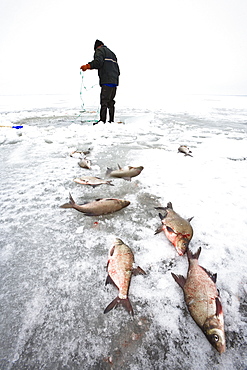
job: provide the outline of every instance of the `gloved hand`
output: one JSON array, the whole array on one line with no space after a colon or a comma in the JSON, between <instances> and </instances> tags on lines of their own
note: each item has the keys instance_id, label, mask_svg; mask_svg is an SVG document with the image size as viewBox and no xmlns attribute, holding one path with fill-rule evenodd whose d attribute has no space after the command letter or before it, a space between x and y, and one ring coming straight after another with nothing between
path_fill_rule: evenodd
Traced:
<instances>
[{"instance_id":1,"label":"gloved hand","mask_svg":"<svg viewBox=\"0 0 247 370\"><path fill-rule=\"evenodd\" d=\"M79 68L83 70L81 71L85 71L84 72L88 69L90 69L90 64L88 63L89 64L83 65Z\"/></svg>"}]
</instances>

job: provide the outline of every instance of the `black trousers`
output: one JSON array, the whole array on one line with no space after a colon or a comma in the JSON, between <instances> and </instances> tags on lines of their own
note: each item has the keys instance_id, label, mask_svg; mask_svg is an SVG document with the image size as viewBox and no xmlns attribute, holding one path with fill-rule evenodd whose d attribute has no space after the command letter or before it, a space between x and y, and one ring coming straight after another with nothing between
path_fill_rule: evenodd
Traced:
<instances>
[{"instance_id":1,"label":"black trousers","mask_svg":"<svg viewBox=\"0 0 247 370\"><path fill-rule=\"evenodd\" d=\"M116 93L116 87L112 87L104 85L103 84L101 88L100 101L101 108L100 111L100 121L106 122L107 110L108 108L109 112L109 121L112 122L114 121L115 106L115 102L114 100Z\"/></svg>"}]
</instances>

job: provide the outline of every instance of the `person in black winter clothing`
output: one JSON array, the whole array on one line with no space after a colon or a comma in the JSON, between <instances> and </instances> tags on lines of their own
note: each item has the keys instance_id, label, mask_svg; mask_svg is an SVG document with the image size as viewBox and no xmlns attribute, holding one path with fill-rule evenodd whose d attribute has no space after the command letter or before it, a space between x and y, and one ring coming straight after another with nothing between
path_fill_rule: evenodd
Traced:
<instances>
[{"instance_id":1,"label":"person in black winter clothing","mask_svg":"<svg viewBox=\"0 0 247 370\"><path fill-rule=\"evenodd\" d=\"M102 41L96 39L94 46L95 51L93 60L87 64L80 67L84 72L88 69L98 69L99 83L101 87L100 102L101 107L100 112L100 121L93 124L101 122L106 123L107 109L109 110L109 122L114 122L115 106L115 100L116 90L119 83L119 78L120 72L119 67L116 56L110 49L106 47Z\"/></svg>"}]
</instances>

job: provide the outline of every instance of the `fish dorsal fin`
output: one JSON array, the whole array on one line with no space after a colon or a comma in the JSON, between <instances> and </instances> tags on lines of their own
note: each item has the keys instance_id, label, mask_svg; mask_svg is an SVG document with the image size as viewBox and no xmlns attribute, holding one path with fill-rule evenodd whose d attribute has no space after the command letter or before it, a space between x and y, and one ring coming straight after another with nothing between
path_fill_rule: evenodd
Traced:
<instances>
[{"instance_id":1,"label":"fish dorsal fin","mask_svg":"<svg viewBox=\"0 0 247 370\"><path fill-rule=\"evenodd\" d=\"M172 204L173 203L169 202L167 204L167 208L173 209Z\"/></svg>"},{"instance_id":2,"label":"fish dorsal fin","mask_svg":"<svg viewBox=\"0 0 247 370\"><path fill-rule=\"evenodd\" d=\"M187 221L190 222L194 217L195 216L188 218Z\"/></svg>"},{"instance_id":3,"label":"fish dorsal fin","mask_svg":"<svg viewBox=\"0 0 247 370\"><path fill-rule=\"evenodd\" d=\"M102 198L99 198L95 199L95 201L99 201L103 199Z\"/></svg>"},{"instance_id":4,"label":"fish dorsal fin","mask_svg":"<svg viewBox=\"0 0 247 370\"><path fill-rule=\"evenodd\" d=\"M186 278L185 280L184 276L180 275L176 275L173 273L171 273L174 279L181 288L183 288L186 282Z\"/></svg>"},{"instance_id":5,"label":"fish dorsal fin","mask_svg":"<svg viewBox=\"0 0 247 370\"><path fill-rule=\"evenodd\" d=\"M212 275L212 279L215 284L217 280L217 273L215 273Z\"/></svg>"},{"instance_id":6,"label":"fish dorsal fin","mask_svg":"<svg viewBox=\"0 0 247 370\"><path fill-rule=\"evenodd\" d=\"M219 297L216 297L215 301L216 303L216 316L217 316L219 317L222 313L223 312L222 307L221 301L220 301Z\"/></svg>"},{"instance_id":7,"label":"fish dorsal fin","mask_svg":"<svg viewBox=\"0 0 247 370\"><path fill-rule=\"evenodd\" d=\"M75 204L75 202L71 194L72 193L69 193L69 197L71 204Z\"/></svg>"},{"instance_id":8,"label":"fish dorsal fin","mask_svg":"<svg viewBox=\"0 0 247 370\"><path fill-rule=\"evenodd\" d=\"M122 169L120 165L118 163L118 167L120 171Z\"/></svg>"},{"instance_id":9,"label":"fish dorsal fin","mask_svg":"<svg viewBox=\"0 0 247 370\"><path fill-rule=\"evenodd\" d=\"M210 272L210 271L205 268L201 266L200 266L207 274L211 279L214 283L216 283L217 277L217 273L214 274Z\"/></svg>"}]
</instances>

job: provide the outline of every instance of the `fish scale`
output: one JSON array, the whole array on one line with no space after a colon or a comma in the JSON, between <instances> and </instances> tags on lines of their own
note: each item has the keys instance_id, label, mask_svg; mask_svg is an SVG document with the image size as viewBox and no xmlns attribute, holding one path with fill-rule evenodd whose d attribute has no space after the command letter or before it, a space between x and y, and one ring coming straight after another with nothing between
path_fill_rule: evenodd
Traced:
<instances>
[{"instance_id":1,"label":"fish scale","mask_svg":"<svg viewBox=\"0 0 247 370\"><path fill-rule=\"evenodd\" d=\"M133 265L134 259L133 254L130 250L125 252L126 246L124 245L114 254L114 258L113 256L109 258L109 267L108 272L115 283L119 288L119 296L121 293L121 296L126 298L128 293L129 285L131 277L131 272Z\"/></svg>"},{"instance_id":2,"label":"fish scale","mask_svg":"<svg viewBox=\"0 0 247 370\"><path fill-rule=\"evenodd\" d=\"M190 312L192 317L197 320L198 325L203 326L204 322L206 321L207 317L213 316L216 311L215 298L218 295L217 290L210 278L205 278L205 284L203 287L200 279L195 279L195 276L190 276L187 280L185 285L184 290L186 297L186 303ZM191 284L190 280L194 280L192 284L196 284L195 281L201 286L201 291L196 288L192 289L190 288ZM205 308L206 305L206 310Z\"/></svg>"}]
</instances>

